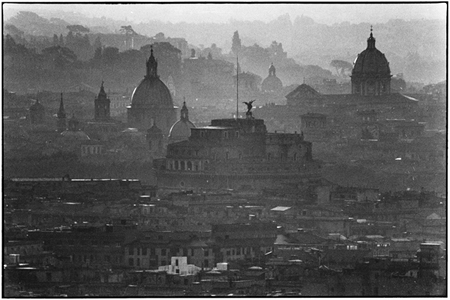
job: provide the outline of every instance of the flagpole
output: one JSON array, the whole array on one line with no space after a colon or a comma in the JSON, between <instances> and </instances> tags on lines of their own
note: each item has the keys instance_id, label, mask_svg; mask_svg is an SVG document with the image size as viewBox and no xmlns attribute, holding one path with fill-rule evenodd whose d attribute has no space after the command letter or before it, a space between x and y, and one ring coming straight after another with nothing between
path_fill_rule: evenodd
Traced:
<instances>
[{"instance_id":1,"label":"flagpole","mask_svg":"<svg viewBox=\"0 0 450 300\"><path fill-rule=\"evenodd\" d=\"M239 102L238 97L239 96L238 87L239 86L238 83L239 66L238 61L238 56L236 57L237 59L237 85L236 83L237 87L237 89L236 93L237 91L236 104L236 119L240 118L239 117L239 113L238 106Z\"/></svg>"}]
</instances>

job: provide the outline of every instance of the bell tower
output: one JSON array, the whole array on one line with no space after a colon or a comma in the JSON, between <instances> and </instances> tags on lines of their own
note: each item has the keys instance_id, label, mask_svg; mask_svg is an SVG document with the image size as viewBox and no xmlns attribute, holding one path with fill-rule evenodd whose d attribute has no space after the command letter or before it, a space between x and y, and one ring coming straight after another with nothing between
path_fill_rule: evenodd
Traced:
<instances>
[{"instance_id":1,"label":"bell tower","mask_svg":"<svg viewBox=\"0 0 450 300\"><path fill-rule=\"evenodd\" d=\"M66 115L64 107L63 98L63 93L61 93L60 106L57 115L57 130L58 132L62 132L66 130L67 128L66 119Z\"/></svg>"},{"instance_id":2,"label":"bell tower","mask_svg":"<svg viewBox=\"0 0 450 300\"><path fill-rule=\"evenodd\" d=\"M94 119L97 121L104 121L110 119L110 99L107 98L107 95L104 89L104 83L102 80L100 91L96 99L95 100L95 114Z\"/></svg>"}]
</instances>

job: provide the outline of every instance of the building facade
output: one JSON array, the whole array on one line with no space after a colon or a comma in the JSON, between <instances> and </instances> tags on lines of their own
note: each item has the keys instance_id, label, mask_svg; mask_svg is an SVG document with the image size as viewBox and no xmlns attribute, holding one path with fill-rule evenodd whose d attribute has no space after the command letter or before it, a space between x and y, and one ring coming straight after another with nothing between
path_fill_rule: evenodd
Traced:
<instances>
[{"instance_id":1,"label":"building facade","mask_svg":"<svg viewBox=\"0 0 450 300\"><path fill-rule=\"evenodd\" d=\"M262 189L268 187L279 187L285 184L298 184L303 178L320 177L318 165L312 158L312 146L310 142L304 141L303 136L297 133L290 134L282 133L268 133L263 120L249 117L245 119L217 119L212 121L210 126L194 128L191 129L191 135L188 140L168 145L166 158L155 162L159 187L174 190L197 189Z\"/></svg>"}]
</instances>

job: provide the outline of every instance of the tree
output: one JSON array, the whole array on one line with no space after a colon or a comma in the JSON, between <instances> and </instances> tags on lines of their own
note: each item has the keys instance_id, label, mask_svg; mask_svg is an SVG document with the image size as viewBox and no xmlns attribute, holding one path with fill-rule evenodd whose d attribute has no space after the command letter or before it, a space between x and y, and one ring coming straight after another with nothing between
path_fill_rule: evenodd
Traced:
<instances>
[{"instance_id":1,"label":"tree","mask_svg":"<svg viewBox=\"0 0 450 300\"><path fill-rule=\"evenodd\" d=\"M65 47L62 47L58 45L59 46L54 46L46 48L42 50L42 54L43 56L48 58L49 61L54 61L55 63L55 67L58 69L62 70L66 69L71 65L72 65L77 62L77 57L75 53L70 49Z\"/></svg>"},{"instance_id":2,"label":"tree","mask_svg":"<svg viewBox=\"0 0 450 300\"><path fill-rule=\"evenodd\" d=\"M55 33L53 36L53 46L55 46L59 44L59 40L57 35Z\"/></svg>"},{"instance_id":3,"label":"tree","mask_svg":"<svg viewBox=\"0 0 450 300\"><path fill-rule=\"evenodd\" d=\"M232 40L232 49L231 47L232 52L237 56L240 51L242 46L241 43L241 39L240 39L238 31L235 31Z\"/></svg>"},{"instance_id":4,"label":"tree","mask_svg":"<svg viewBox=\"0 0 450 300\"><path fill-rule=\"evenodd\" d=\"M103 50L102 57L103 61L107 66L111 66L116 63L119 57L119 49L115 47L107 47Z\"/></svg>"},{"instance_id":5,"label":"tree","mask_svg":"<svg viewBox=\"0 0 450 300\"><path fill-rule=\"evenodd\" d=\"M66 28L70 31L76 33L74 34L88 33L90 31L89 28L85 27L81 25L67 25Z\"/></svg>"},{"instance_id":6,"label":"tree","mask_svg":"<svg viewBox=\"0 0 450 300\"><path fill-rule=\"evenodd\" d=\"M93 48L95 49L102 48L102 44L100 38L100 36L97 36L93 44Z\"/></svg>"},{"instance_id":7,"label":"tree","mask_svg":"<svg viewBox=\"0 0 450 300\"><path fill-rule=\"evenodd\" d=\"M346 75L346 71L350 71L351 72L353 68L353 65L350 63L346 61L338 60L332 60L330 64L330 66L335 68L338 76L345 77Z\"/></svg>"}]
</instances>

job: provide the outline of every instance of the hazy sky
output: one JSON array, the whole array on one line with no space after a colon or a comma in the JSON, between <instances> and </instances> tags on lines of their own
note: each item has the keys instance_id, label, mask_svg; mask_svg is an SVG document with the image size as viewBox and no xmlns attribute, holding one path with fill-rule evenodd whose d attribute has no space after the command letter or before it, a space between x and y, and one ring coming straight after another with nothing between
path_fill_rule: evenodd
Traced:
<instances>
[{"instance_id":1,"label":"hazy sky","mask_svg":"<svg viewBox=\"0 0 450 300\"><path fill-rule=\"evenodd\" d=\"M432 3L422 4L418 3L398 4L392 4L388 2L383 4L269 4L260 3L254 4L181 4L177 3L155 4L89 4L85 3L75 4L3 4L4 16L6 20L20 10L59 10L79 12L87 16L103 16L114 19L127 20L138 22L145 22L152 19L167 21L174 23L183 21L190 22L212 22L223 23L231 19L252 21L257 20L270 21L283 14L289 14L292 20L303 14L312 18L319 23L331 24L346 21L353 23L367 22L371 23L382 22L398 18L407 20L412 19L446 19L446 5L442 3Z\"/></svg>"}]
</instances>

